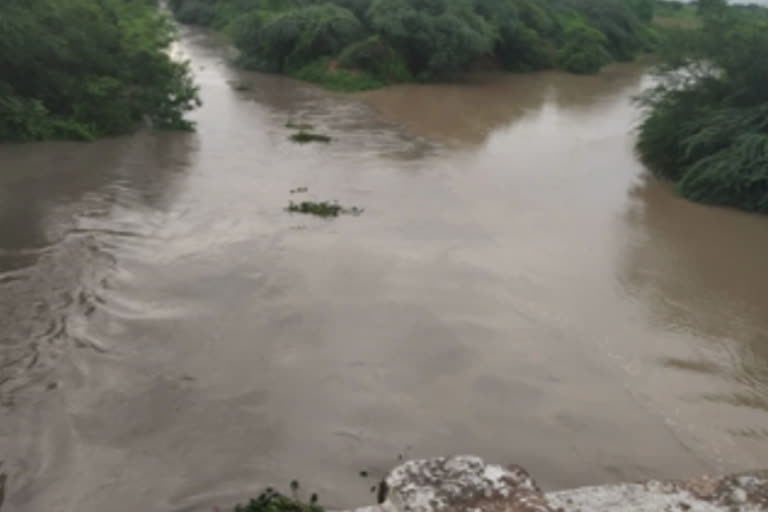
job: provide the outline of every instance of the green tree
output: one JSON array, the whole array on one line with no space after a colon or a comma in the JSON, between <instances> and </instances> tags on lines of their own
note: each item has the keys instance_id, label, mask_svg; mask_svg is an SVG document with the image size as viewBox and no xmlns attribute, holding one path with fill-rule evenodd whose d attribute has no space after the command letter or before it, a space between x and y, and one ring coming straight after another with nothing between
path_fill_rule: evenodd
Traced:
<instances>
[{"instance_id":1,"label":"green tree","mask_svg":"<svg viewBox=\"0 0 768 512\"><path fill-rule=\"evenodd\" d=\"M697 10L699 15L709 17L717 17L723 15L727 8L727 4L726 0L698 0L697 4L698 4Z\"/></svg>"},{"instance_id":2,"label":"green tree","mask_svg":"<svg viewBox=\"0 0 768 512\"><path fill-rule=\"evenodd\" d=\"M373 0L367 14L373 29L386 41L401 54L413 74L427 77L444 75L458 71L475 59L492 51L494 31L488 22L474 11L471 2L462 0Z\"/></svg>"},{"instance_id":3,"label":"green tree","mask_svg":"<svg viewBox=\"0 0 768 512\"><path fill-rule=\"evenodd\" d=\"M321 57L336 55L346 46L360 39L364 34L363 26L352 11L329 3L325 3L274 13L256 10L242 20L234 31L236 45L245 54L246 64L253 68L279 72L295 70Z\"/></svg>"},{"instance_id":4,"label":"green tree","mask_svg":"<svg viewBox=\"0 0 768 512\"><path fill-rule=\"evenodd\" d=\"M681 31L669 39L658 85L646 94L647 116L639 128L638 151L650 168L659 175L676 182L681 194L693 200L768 213L768 91L765 86L768 75L768 13L730 5L714 15L712 10L703 19L703 28L695 31Z\"/></svg>"},{"instance_id":5,"label":"green tree","mask_svg":"<svg viewBox=\"0 0 768 512\"><path fill-rule=\"evenodd\" d=\"M4 0L0 7L0 117L0 140L36 140L54 137L87 139L130 132L147 117L158 127L190 128L191 124L184 119L184 114L200 103L187 65L171 60L166 51L174 34L170 23L151 2L140 0L70 0L63 2L52 0Z\"/></svg>"},{"instance_id":6,"label":"green tree","mask_svg":"<svg viewBox=\"0 0 768 512\"><path fill-rule=\"evenodd\" d=\"M560 67L570 72L584 74L597 72L606 64L612 60L610 53L605 49L609 41L601 32L578 20L572 20L566 28L564 34L564 45L559 51L557 57Z\"/></svg>"},{"instance_id":7,"label":"green tree","mask_svg":"<svg viewBox=\"0 0 768 512\"><path fill-rule=\"evenodd\" d=\"M169 4L180 20L222 28L231 35L240 52L240 63L244 66L267 71L284 73L343 89L355 88L355 76L361 89L405 79L431 80L448 78L471 67L476 62L494 60L508 70L523 71L560 67L573 72L593 73L612 60L629 60L653 43L649 24L653 14L653 0L170 0Z\"/></svg>"},{"instance_id":8,"label":"green tree","mask_svg":"<svg viewBox=\"0 0 768 512\"><path fill-rule=\"evenodd\" d=\"M655 4L654 0L628 0L628 4L638 18L639 19L646 23L650 23L653 19L655 12Z\"/></svg>"}]
</instances>

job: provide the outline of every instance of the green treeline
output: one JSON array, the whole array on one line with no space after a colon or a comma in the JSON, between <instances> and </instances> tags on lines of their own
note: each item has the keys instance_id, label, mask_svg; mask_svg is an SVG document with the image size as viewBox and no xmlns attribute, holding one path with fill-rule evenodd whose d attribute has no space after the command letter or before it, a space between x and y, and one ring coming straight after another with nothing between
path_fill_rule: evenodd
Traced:
<instances>
[{"instance_id":1,"label":"green treeline","mask_svg":"<svg viewBox=\"0 0 768 512\"><path fill-rule=\"evenodd\" d=\"M704 203L736 207L749 211L768 213L768 10L754 6L728 6L724 0L701 0L698 7L699 21L696 29L684 28L669 33L660 52L664 62L657 87L648 92L644 101L649 110L639 129L638 151L645 162L658 175L673 181L683 196Z\"/></svg>"},{"instance_id":2,"label":"green treeline","mask_svg":"<svg viewBox=\"0 0 768 512\"><path fill-rule=\"evenodd\" d=\"M155 0L0 0L0 140L24 141L57 138L91 139L130 132L147 118L157 127L190 128L190 124L183 115L200 103L187 65L173 60L166 52L174 35L172 23L158 11Z\"/></svg>"},{"instance_id":3,"label":"green treeline","mask_svg":"<svg viewBox=\"0 0 768 512\"><path fill-rule=\"evenodd\" d=\"M650 49L654 38L650 25L653 15L653 0L170 0L169 5L181 22L214 27L230 35L240 52L240 63L246 67L269 72L284 73L339 89L365 89L400 81L442 79L480 63L489 63L512 72L557 68L577 73L593 73L609 62L630 60L639 53Z\"/></svg>"}]
</instances>

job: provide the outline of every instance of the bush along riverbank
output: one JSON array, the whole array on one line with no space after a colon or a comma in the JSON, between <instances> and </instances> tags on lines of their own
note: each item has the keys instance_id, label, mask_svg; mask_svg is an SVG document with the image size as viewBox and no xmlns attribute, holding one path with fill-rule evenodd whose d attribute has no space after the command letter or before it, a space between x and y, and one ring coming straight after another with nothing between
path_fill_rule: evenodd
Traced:
<instances>
[{"instance_id":1,"label":"bush along riverbank","mask_svg":"<svg viewBox=\"0 0 768 512\"><path fill-rule=\"evenodd\" d=\"M689 27L670 32L660 52L663 62L659 69L658 85L646 93L643 99L647 114L640 126L637 149L644 162L659 176L674 182L680 194L692 200L710 204L734 207L753 212L768 213L768 9L752 6L728 6L724 0L702 0L699 4L700 26L692 31Z\"/></svg>"},{"instance_id":2,"label":"bush along riverbank","mask_svg":"<svg viewBox=\"0 0 768 512\"><path fill-rule=\"evenodd\" d=\"M0 10L0 141L26 141L60 138L88 140L131 132L147 118L157 128L192 129L192 124L183 116L201 103L188 66L171 58L166 52L175 35L171 21L157 9L155 0L1 0Z\"/></svg>"},{"instance_id":3,"label":"bush along riverbank","mask_svg":"<svg viewBox=\"0 0 768 512\"><path fill-rule=\"evenodd\" d=\"M609 62L631 60L638 54L652 48L655 38L651 23L654 15L654 0L170 0L169 5L180 22L212 27L229 35L240 52L239 63L246 68L289 75L340 90L370 89L397 82L446 80L480 62L494 62L497 67L516 72L555 68L577 73L594 73Z\"/></svg>"}]
</instances>

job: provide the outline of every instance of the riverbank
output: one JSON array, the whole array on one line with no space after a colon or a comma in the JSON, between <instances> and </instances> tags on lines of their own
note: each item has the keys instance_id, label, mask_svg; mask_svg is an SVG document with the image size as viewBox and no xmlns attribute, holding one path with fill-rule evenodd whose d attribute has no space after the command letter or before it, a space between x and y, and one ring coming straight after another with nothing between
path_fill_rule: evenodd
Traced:
<instances>
[{"instance_id":1,"label":"riverbank","mask_svg":"<svg viewBox=\"0 0 768 512\"><path fill-rule=\"evenodd\" d=\"M658 176L674 183L682 196L694 201L717 206L733 207L760 214L768 214L768 89L764 80L768 73L768 9L755 5L729 5L723 0L700 4L701 30L682 30L668 43L661 68L667 71L658 80L656 87L646 92L643 97L646 114L638 130L637 152L646 165Z\"/></svg>"},{"instance_id":2,"label":"riverbank","mask_svg":"<svg viewBox=\"0 0 768 512\"><path fill-rule=\"evenodd\" d=\"M429 3L388 0L333 0L323 3L266 3L244 4L226 0L170 0L169 7L180 22L212 28L228 35L240 52L238 62L243 68L287 75L338 90L366 90L404 82L444 82L475 67L479 62L494 62L499 69L516 72L559 69L578 74L594 74L609 63L629 61L653 47L656 37L652 24L654 0L606 0L586 2L582 0L494 0L475 4L456 0L439 0Z\"/></svg>"}]
</instances>

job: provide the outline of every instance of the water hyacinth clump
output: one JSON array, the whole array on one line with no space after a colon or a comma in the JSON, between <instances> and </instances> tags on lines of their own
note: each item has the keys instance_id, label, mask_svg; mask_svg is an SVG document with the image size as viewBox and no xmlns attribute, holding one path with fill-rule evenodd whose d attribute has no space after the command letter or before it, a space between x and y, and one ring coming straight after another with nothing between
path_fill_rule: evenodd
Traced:
<instances>
[{"instance_id":1,"label":"water hyacinth clump","mask_svg":"<svg viewBox=\"0 0 768 512\"><path fill-rule=\"evenodd\" d=\"M341 214L360 215L363 211L363 209L355 206L346 208L335 202L324 201L320 202L310 201L303 201L298 203L291 201L285 211L293 213L308 214L323 217L337 217Z\"/></svg>"},{"instance_id":2,"label":"water hyacinth clump","mask_svg":"<svg viewBox=\"0 0 768 512\"><path fill-rule=\"evenodd\" d=\"M328 143L332 141L331 137L326 135L303 130L300 131L291 135L290 138L293 141L301 144L313 142L317 142Z\"/></svg>"}]
</instances>

